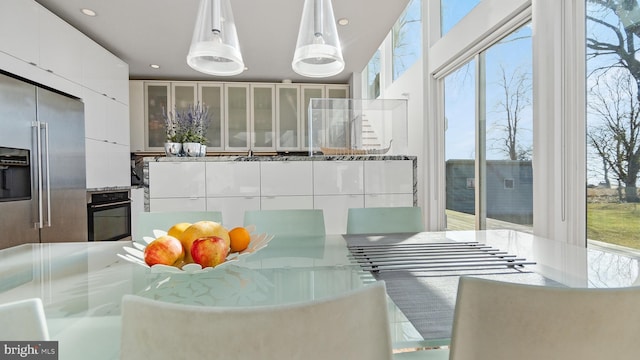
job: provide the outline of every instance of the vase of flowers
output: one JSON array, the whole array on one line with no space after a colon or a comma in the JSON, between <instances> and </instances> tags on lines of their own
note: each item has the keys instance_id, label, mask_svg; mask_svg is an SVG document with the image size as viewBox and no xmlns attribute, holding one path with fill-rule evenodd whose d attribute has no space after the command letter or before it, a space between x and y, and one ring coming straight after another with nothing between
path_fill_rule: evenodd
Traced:
<instances>
[{"instance_id":1,"label":"vase of flowers","mask_svg":"<svg viewBox=\"0 0 640 360\"><path fill-rule=\"evenodd\" d=\"M163 113L165 124L167 140L165 144L165 151L168 156L176 156L175 149L180 148L179 154L187 156L205 156L206 148L206 139L205 135L209 124L209 120L208 107L197 104L188 106L186 110L180 111L176 107L173 113Z\"/></svg>"},{"instance_id":2,"label":"vase of flowers","mask_svg":"<svg viewBox=\"0 0 640 360\"><path fill-rule=\"evenodd\" d=\"M206 134L209 124L209 120L208 107L198 104L190 105L182 115L182 123L184 132L183 143L183 151L188 156L205 156L206 152Z\"/></svg>"},{"instance_id":3,"label":"vase of flowers","mask_svg":"<svg viewBox=\"0 0 640 360\"><path fill-rule=\"evenodd\" d=\"M163 116L165 123L166 138L164 146L166 156L170 157L179 156L182 154L182 145L184 136L183 131L181 125L179 121L180 116L177 111L174 113L169 112L167 113L163 107Z\"/></svg>"}]
</instances>

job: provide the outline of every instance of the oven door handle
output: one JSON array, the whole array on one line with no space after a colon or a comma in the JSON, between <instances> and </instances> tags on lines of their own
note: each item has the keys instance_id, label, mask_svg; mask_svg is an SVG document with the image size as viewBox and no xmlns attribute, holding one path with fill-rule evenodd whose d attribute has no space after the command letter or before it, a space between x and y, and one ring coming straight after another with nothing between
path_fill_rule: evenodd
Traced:
<instances>
[{"instance_id":1,"label":"oven door handle","mask_svg":"<svg viewBox=\"0 0 640 360\"><path fill-rule=\"evenodd\" d=\"M102 204L98 204L94 205L95 204L89 204L90 207L94 209L113 206L119 205L130 204L131 202L131 200L127 200L125 201L115 202Z\"/></svg>"}]
</instances>

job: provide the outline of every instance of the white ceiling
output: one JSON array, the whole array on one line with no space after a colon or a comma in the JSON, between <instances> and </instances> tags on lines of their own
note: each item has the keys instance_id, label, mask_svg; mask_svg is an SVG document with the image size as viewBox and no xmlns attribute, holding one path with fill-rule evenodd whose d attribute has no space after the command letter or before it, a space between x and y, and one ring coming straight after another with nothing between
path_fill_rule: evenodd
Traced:
<instances>
[{"instance_id":1,"label":"white ceiling","mask_svg":"<svg viewBox=\"0 0 640 360\"><path fill-rule=\"evenodd\" d=\"M129 64L130 79L208 80L280 82L287 79L297 82L347 83L353 72L360 72L380 45L407 4L409 0L333 0L335 19L348 18L350 22L347 26L338 26L346 67L342 74L322 79L305 78L292 71L291 66L304 0L231 0L239 40L247 72L231 77L217 77L195 72L185 62L192 35L199 0L35 0L39 3L84 33L98 43ZM97 13L97 17L88 17L79 11L83 8L90 8ZM157 70L150 68L149 64L158 64L162 67Z\"/></svg>"}]
</instances>

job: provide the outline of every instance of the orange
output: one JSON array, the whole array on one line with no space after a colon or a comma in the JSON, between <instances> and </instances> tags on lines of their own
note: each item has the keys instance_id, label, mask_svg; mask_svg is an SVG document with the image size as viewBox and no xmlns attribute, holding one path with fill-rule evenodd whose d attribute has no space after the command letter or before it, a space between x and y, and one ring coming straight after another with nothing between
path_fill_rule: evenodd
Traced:
<instances>
[{"instance_id":1,"label":"orange","mask_svg":"<svg viewBox=\"0 0 640 360\"><path fill-rule=\"evenodd\" d=\"M176 238L179 238L182 233L190 226L193 224L186 222L175 223L168 231L167 234Z\"/></svg>"},{"instance_id":2,"label":"orange","mask_svg":"<svg viewBox=\"0 0 640 360\"><path fill-rule=\"evenodd\" d=\"M243 227L236 227L229 231L230 242L231 252L239 252L245 250L248 246L250 242L250 234L248 230Z\"/></svg>"}]
</instances>

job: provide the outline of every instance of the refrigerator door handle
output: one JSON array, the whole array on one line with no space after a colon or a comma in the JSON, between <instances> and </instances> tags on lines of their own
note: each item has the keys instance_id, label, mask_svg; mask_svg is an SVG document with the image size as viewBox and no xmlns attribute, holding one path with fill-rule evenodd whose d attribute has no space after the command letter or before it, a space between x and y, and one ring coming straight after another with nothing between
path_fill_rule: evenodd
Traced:
<instances>
[{"instance_id":1,"label":"refrigerator door handle","mask_svg":"<svg viewBox=\"0 0 640 360\"><path fill-rule=\"evenodd\" d=\"M49 140L49 128L47 122L41 122L44 129L44 134L45 150L44 154L46 174L45 181L46 186L45 190L47 199L46 202L47 207L46 218L46 226L51 228L51 205L50 168L50 163Z\"/></svg>"},{"instance_id":2,"label":"refrigerator door handle","mask_svg":"<svg viewBox=\"0 0 640 360\"><path fill-rule=\"evenodd\" d=\"M43 228L43 204L42 181L43 183L42 174L42 165L41 146L42 142L41 131L41 125L40 121L32 121L32 126L35 130L35 134L36 140L34 149L36 161L37 181L36 185L38 196L37 200L38 206L38 216L37 220L34 224L36 228Z\"/></svg>"}]
</instances>

